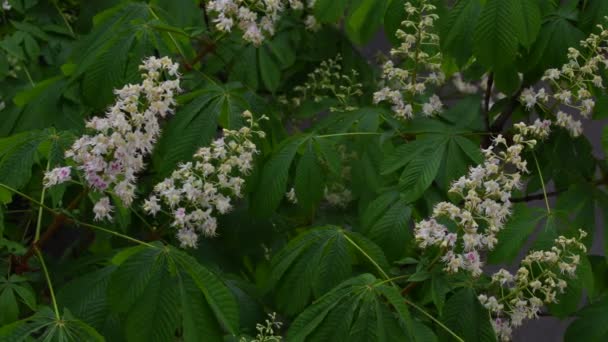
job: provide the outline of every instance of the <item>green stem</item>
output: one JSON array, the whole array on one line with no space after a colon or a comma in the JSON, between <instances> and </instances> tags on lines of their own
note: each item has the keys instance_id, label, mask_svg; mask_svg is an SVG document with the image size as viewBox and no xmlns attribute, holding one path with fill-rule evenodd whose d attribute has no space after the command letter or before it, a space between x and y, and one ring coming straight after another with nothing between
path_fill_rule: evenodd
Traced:
<instances>
[{"instance_id":1,"label":"green stem","mask_svg":"<svg viewBox=\"0 0 608 342\"><path fill-rule=\"evenodd\" d=\"M22 66L25 73L32 87L32 89L36 85L31 76L27 67L23 62L22 65Z\"/></svg>"},{"instance_id":2,"label":"green stem","mask_svg":"<svg viewBox=\"0 0 608 342\"><path fill-rule=\"evenodd\" d=\"M85 227L105 232L118 237L128 240L132 242L152 248L159 248L154 245L131 237L105 228L84 222L82 222L74 218L70 217L69 219L77 225L81 225ZM62 214L27 195L11 187L4 184L0 183L0 187L2 187L6 189L27 199L31 202L38 205L42 208L57 216Z\"/></svg>"},{"instance_id":3,"label":"green stem","mask_svg":"<svg viewBox=\"0 0 608 342\"><path fill-rule=\"evenodd\" d=\"M177 42L177 41L173 36L171 32L167 32L168 35L172 42L175 46L182 58L185 62L187 60L183 51L181 47ZM161 21L161 20L152 8L152 6L148 6L149 11L152 16L157 20Z\"/></svg>"},{"instance_id":4,"label":"green stem","mask_svg":"<svg viewBox=\"0 0 608 342\"><path fill-rule=\"evenodd\" d=\"M39 240L40 236L41 227L43 211L43 207L41 205L38 210L38 213L36 227L34 239L34 243L35 243ZM40 204L44 204L45 195L46 189L47 188L43 186L40 199ZM47 163L46 168L46 172L48 172L50 167L50 160L48 160Z\"/></svg>"},{"instance_id":5,"label":"green stem","mask_svg":"<svg viewBox=\"0 0 608 342\"><path fill-rule=\"evenodd\" d=\"M431 315L423 309L414 303L408 300L409 299L404 299L407 304L410 305L426 316L451 335L457 340L461 342L464 342L464 340L437 319Z\"/></svg>"},{"instance_id":6,"label":"green stem","mask_svg":"<svg viewBox=\"0 0 608 342\"><path fill-rule=\"evenodd\" d=\"M61 318L58 308L56 299L53 287L51 281L50 276L43 257L37 247L35 250L37 255L39 259L46 279L50 294L55 314L57 320L59 321Z\"/></svg>"},{"instance_id":7,"label":"green stem","mask_svg":"<svg viewBox=\"0 0 608 342\"><path fill-rule=\"evenodd\" d=\"M66 27L67 27L69 31L72 38L76 38L76 36L72 28L64 14L60 9L57 4L57 1L52 1L53 4L56 9L62 18Z\"/></svg>"},{"instance_id":8,"label":"green stem","mask_svg":"<svg viewBox=\"0 0 608 342\"><path fill-rule=\"evenodd\" d=\"M547 210L547 212L550 216L551 212L546 189L545 184L540 167L536 156L533 152L533 156L535 163L539 176L541 183L544 199Z\"/></svg>"},{"instance_id":9,"label":"green stem","mask_svg":"<svg viewBox=\"0 0 608 342\"><path fill-rule=\"evenodd\" d=\"M375 260L369 255L356 243L351 239L350 239L346 233L342 234L348 242L352 245L366 257L378 270L383 277L389 282L393 285L392 279L388 276Z\"/></svg>"}]
</instances>

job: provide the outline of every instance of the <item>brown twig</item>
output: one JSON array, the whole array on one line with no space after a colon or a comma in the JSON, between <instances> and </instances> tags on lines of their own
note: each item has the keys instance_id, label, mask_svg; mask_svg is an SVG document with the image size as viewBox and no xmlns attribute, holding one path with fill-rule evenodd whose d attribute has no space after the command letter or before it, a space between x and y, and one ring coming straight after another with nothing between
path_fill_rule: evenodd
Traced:
<instances>
[{"instance_id":1,"label":"brown twig","mask_svg":"<svg viewBox=\"0 0 608 342\"><path fill-rule=\"evenodd\" d=\"M31 244L26 253L22 256L13 256L12 260L15 262L14 267L14 272L18 274L25 272L29 270L28 261L36 252L36 250L41 248L61 227L69 218L64 214L56 215L52 222L41 236L39 240ZM67 210L74 210L88 193L88 189L84 188L79 195L72 200L68 206Z\"/></svg>"},{"instance_id":2,"label":"brown twig","mask_svg":"<svg viewBox=\"0 0 608 342\"><path fill-rule=\"evenodd\" d=\"M193 59L192 61L184 63L184 68L188 71L192 70L194 66L197 63L203 59L206 55L215 51L216 47L215 43L209 40L204 40L204 44L201 47L197 54Z\"/></svg>"}]
</instances>

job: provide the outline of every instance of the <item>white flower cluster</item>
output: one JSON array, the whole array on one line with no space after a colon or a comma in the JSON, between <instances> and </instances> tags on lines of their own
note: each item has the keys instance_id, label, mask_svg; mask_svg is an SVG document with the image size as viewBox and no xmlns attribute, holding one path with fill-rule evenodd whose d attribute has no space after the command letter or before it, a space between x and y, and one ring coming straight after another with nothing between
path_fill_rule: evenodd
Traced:
<instances>
[{"instance_id":1,"label":"white flower cluster","mask_svg":"<svg viewBox=\"0 0 608 342\"><path fill-rule=\"evenodd\" d=\"M126 207L130 206L135 196L135 186L137 175L144 167L144 159L152 150L160 134L160 120L173 112L175 94L181 90L177 63L173 63L168 57L159 58L149 57L140 65L143 81L139 84L129 84L115 91L118 101L106 111L105 117L94 117L85 124L92 134L86 134L77 139L65 153L65 157L74 163L88 185L94 190L101 193L110 192L116 195ZM45 173L44 186L49 187L70 180L70 167L60 167ZM110 218L111 206L108 198L104 197L95 206L96 219Z\"/></svg>"},{"instance_id":2,"label":"white flower cluster","mask_svg":"<svg viewBox=\"0 0 608 342\"><path fill-rule=\"evenodd\" d=\"M604 88L602 76L600 76L601 68L608 69L608 47L605 46L608 38L608 31L598 24L601 31L599 34L592 34L586 39L580 42L582 52L574 48L568 48L568 62L559 69L547 69L542 79L550 85L551 93L542 87L536 90L532 87L524 90L519 98L529 111L537 105L548 114L559 105L568 108L578 113L584 118L588 118L594 110L595 102L592 96L593 88ZM575 137L582 134L581 122L575 119L570 115L560 110L556 115L557 119L556 124L568 130L571 135Z\"/></svg>"},{"instance_id":3,"label":"white flower cluster","mask_svg":"<svg viewBox=\"0 0 608 342\"><path fill-rule=\"evenodd\" d=\"M511 192L521 186L521 174L528 172L526 162L521 155L526 147L534 147L536 142L535 138L545 138L549 135L550 121L537 120L533 125L527 126L522 123L514 125L519 133L514 135L512 145L507 144L506 139L499 134L487 149L482 150L485 160L483 164L471 168L468 174L455 181L449 191L459 195L464 201L461 207L449 202L441 202L435 205L431 218L417 223L415 227L415 237L420 248L439 246L443 255L442 260L445 264L445 270L449 272L457 272L461 269L471 272L475 276L480 276L483 264L479 252L493 249L497 242L496 234L504 228L505 221L511 214ZM452 221L458 230L452 233L441 221Z\"/></svg>"},{"instance_id":4,"label":"white flower cluster","mask_svg":"<svg viewBox=\"0 0 608 342\"><path fill-rule=\"evenodd\" d=\"M286 8L290 8L293 10L303 10L305 6L302 0L213 0L208 2L207 8L215 17L213 20L216 29L222 32L231 32L236 25L243 33L243 39L257 46L261 45L263 41L274 35L276 25ZM310 15L305 18L305 27L310 30L317 30L319 25L314 16ZM306 6L312 8L314 1L307 1Z\"/></svg>"},{"instance_id":5,"label":"white flower cluster","mask_svg":"<svg viewBox=\"0 0 608 342\"><path fill-rule=\"evenodd\" d=\"M264 132L259 130L258 122L253 119L251 112L246 111L242 114L248 125L236 130L230 130L224 129L223 136L212 142L210 147L202 147L193 155L194 161L182 164L167 178L154 187L154 194L144 202L143 210L152 215L156 215L165 206L171 213L173 220L172 225L178 229L177 237L183 247L197 247L198 233L208 236L216 236L217 221L215 217L216 213L224 214L232 210L231 197L241 197L245 181L241 176L249 173L252 169L254 156L258 151L252 140L253 136L265 137ZM259 120L267 118L263 115Z\"/></svg>"},{"instance_id":6,"label":"white flower cluster","mask_svg":"<svg viewBox=\"0 0 608 342\"><path fill-rule=\"evenodd\" d=\"M261 323L256 324L257 335L255 339L248 340L244 337L240 338L240 342L278 342L282 341L282 337L279 332L274 330L280 330L283 324L283 323L277 320L276 313L272 312L274 313L268 314L268 317L265 321L265 325L259 324Z\"/></svg>"},{"instance_id":7,"label":"white flower cluster","mask_svg":"<svg viewBox=\"0 0 608 342\"><path fill-rule=\"evenodd\" d=\"M413 118L414 113L421 111L424 115L429 116L441 111L443 106L438 96L433 95L424 103L416 103L417 97L426 93L429 85L441 85L445 80L445 76L441 71L441 54L439 50L439 36L432 32L435 20L439 18L434 12L437 8L426 0L421 0L418 8L409 2L404 3L407 17L402 23L404 30L400 29L395 33L401 41L401 45L391 50L391 55L402 60L402 62L407 68L396 67L393 62L389 60L383 65L383 81L384 85L382 89L374 93L374 103L386 101L392 105L392 110L397 117L403 119Z\"/></svg>"},{"instance_id":8,"label":"white flower cluster","mask_svg":"<svg viewBox=\"0 0 608 342\"><path fill-rule=\"evenodd\" d=\"M2 9L5 11L9 11L13 8L12 7L8 1L9 0L4 0L2 4Z\"/></svg>"},{"instance_id":9,"label":"white flower cluster","mask_svg":"<svg viewBox=\"0 0 608 342\"><path fill-rule=\"evenodd\" d=\"M543 305L557 302L556 297L558 293L563 293L568 284L561 275L566 275L573 278L580 263L581 254L586 254L586 247L581 241L586 235L585 231L579 230L580 234L578 238L568 238L561 236L555 240L555 245L548 251L534 251L528 254L521 262L521 266L515 274L511 274L508 270L502 269L492 275L492 283L500 288L498 297L481 294L478 298L482 305L489 310L493 318L492 323L497 336L501 341L510 341L512 329L521 325L523 320L536 318Z\"/></svg>"},{"instance_id":10,"label":"white flower cluster","mask_svg":"<svg viewBox=\"0 0 608 342\"><path fill-rule=\"evenodd\" d=\"M349 73L342 72L342 58L339 54L334 58L322 61L318 67L307 75L307 80L304 84L294 87L294 91L296 95L289 99L282 97L278 100L285 104L290 104L296 107L300 106L304 100L311 98L317 103L329 98L339 101L337 105L330 107L330 111L351 111L357 109L356 102L356 98L363 94L362 87L362 83L358 82L358 72L352 68Z\"/></svg>"}]
</instances>

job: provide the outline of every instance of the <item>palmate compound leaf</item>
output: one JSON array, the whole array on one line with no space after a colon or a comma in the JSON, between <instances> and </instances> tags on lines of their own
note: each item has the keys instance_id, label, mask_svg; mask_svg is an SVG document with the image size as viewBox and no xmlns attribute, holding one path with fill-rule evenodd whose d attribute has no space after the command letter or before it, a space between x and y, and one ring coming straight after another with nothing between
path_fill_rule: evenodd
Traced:
<instances>
[{"instance_id":1,"label":"palmate compound leaf","mask_svg":"<svg viewBox=\"0 0 608 342\"><path fill-rule=\"evenodd\" d=\"M166 341L174 338L177 330L181 325L184 341L200 341L203 337L220 339L224 332L235 335L238 328L239 320L238 308L234 296L220 278L201 265L192 257L173 247L156 245L160 248L139 248L129 254L110 277L107 293L110 310L121 314L124 319L124 331L128 341Z\"/></svg>"},{"instance_id":2,"label":"palmate compound leaf","mask_svg":"<svg viewBox=\"0 0 608 342\"><path fill-rule=\"evenodd\" d=\"M308 230L293 239L275 255L272 261L271 288L276 295L278 306L285 312L292 315L298 313L308 305L311 299L320 297L332 288L352 275L354 265L362 265L370 271L379 272L378 267L385 271L388 267L386 259L381 249L375 244L359 234L334 226L325 226Z\"/></svg>"},{"instance_id":3,"label":"palmate compound leaf","mask_svg":"<svg viewBox=\"0 0 608 342\"><path fill-rule=\"evenodd\" d=\"M370 274L363 274L344 281L316 301L297 317L287 332L287 340L297 342L306 341L424 341L435 340L432 331L429 335L429 329L421 323L412 319L404 301L396 288Z\"/></svg>"},{"instance_id":4,"label":"palmate compound leaf","mask_svg":"<svg viewBox=\"0 0 608 342\"><path fill-rule=\"evenodd\" d=\"M66 309L59 320L56 317L54 312L48 307L43 307L31 317L13 323L0 328L0 342L42 341L73 342L87 341L96 342L101 342L105 341L104 337L99 334L95 329L83 322L77 319Z\"/></svg>"}]
</instances>

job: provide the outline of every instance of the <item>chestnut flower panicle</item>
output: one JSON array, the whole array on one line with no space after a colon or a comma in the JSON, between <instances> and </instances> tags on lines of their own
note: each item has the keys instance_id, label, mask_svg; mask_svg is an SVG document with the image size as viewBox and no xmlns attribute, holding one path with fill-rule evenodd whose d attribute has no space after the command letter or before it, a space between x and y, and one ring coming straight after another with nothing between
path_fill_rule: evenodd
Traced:
<instances>
[{"instance_id":1,"label":"chestnut flower panicle","mask_svg":"<svg viewBox=\"0 0 608 342\"><path fill-rule=\"evenodd\" d=\"M180 76L177 70L179 65L167 57L148 57L140 66L143 81L139 84L128 84L115 92L117 100L107 111L105 117L94 117L86 122L86 128L91 132L77 139L65 153L65 157L73 163L89 187L100 193L111 192L119 198L125 206L130 206L135 196L137 175L144 167L144 158L150 154L160 134L160 120L173 113L175 104L175 96L180 90ZM71 180L71 166L62 166L49 171L44 175L44 186L49 187ZM110 219L111 205L105 196L95 206L95 220Z\"/></svg>"},{"instance_id":2,"label":"chestnut flower panicle","mask_svg":"<svg viewBox=\"0 0 608 342\"><path fill-rule=\"evenodd\" d=\"M493 318L492 324L498 338L503 341L510 341L512 330L521 325L523 320L536 318L542 307L547 304L556 303L557 294L564 292L567 287L566 277L574 277L580 262L581 254L586 254L586 246L581 242L587 233L579 229L579 236L575 238L568 238L561 236L556 239L552 248L547 251L532 251L522 260L521 265L517 272L513 274L503 268L492 275L492 284L501 289L496 296L482 294L478 296L480 303L487 308Z\"/></svg>"},{"instance_id":3,"label":"chestnut flower panicle","mask_svg":"<svg viewBox=\"0 0 608 342\"><path fill-rule=\"evenodd\" d=\"M523 90L520 96L520 101L529 111L538 105L544 112L559 106L567 108L588 119L595 107L595 101L592 95L594 88L604 89L603 79L600 74L602 69L608 69L608 30L599 24L600 33L591 35L580 43L580 50L572 47L568 49L568 62L559 69L555 68L546 70L542 80L548 83L551 93L543 87L536 90L532 87ZM581 121L574 119L571 115L559 110L557 114L555 124L564 128L574 137L580 136L582 132Z\"/></svg>"},{"instance_id":4,"label":"chestnut flower panicle","mask_svg":"<svg viewBox=\"0 0 608 342\"><path fill-rule=\"evenodd\" d=\"M305 7L310 8L314 5L314 1L307 1L306 5L300 0L212 0L207 3L207 10L214 16L213 21L217 30L221 32L230 32L236 27L242 31L242 38L246 41L258 46L275 34L276 26L286 8L290 8L295 11L303 10ZM313 31L318 29L319 25L314 16L308 15L305 20L304 23L306 29Z\"/></svg>"},{"instance_id":5,"label":"chestnut flower panicle","mask_svg":"<svg viewBox=\"0 0 608 342\"><path fill-rule=\"evenodd\" d=\"M210 237L215 236L217 227L216 215L228 213L233 207L232 199L242 197L242 192L245 181L242 177L252 171L254 155L259 152L256 145L252 140L256 136L261 138L265 137L265 133L259 129L258 121L267 118L263 115L257 122L249 111L244 111L243 116L248 125L236 130L224 129L222 137L215 140L207 147L200 148L193 156L193 161L180 164L170 176L154 186L154 194L144 202L143 208L148 214L155 215L161 211L169 213L173 219L172 225L178 229L177 237L182 247L189 247L193 248L197 246L199 234Z\"/></svg>"},{"instance_id":6,"label":"chestnut flower panicle","mask_svg":"<svg viewBox=\"0 0 608 342\"><path fill-rule=\"evenodd\" d=\"M470 168L468 175L453 182L449 191L458 195L464 200L461 207L449 202L441 202L435 205L431 217L416 224L414 232L418 246L423 249L433 246L441 247L443 253L442 260L445 264L445 270L452 273L464 270L475 276L481 275L483 263L480 258L481 252L493 249L498 242L496 236L504 227L506 221L511 214L511 192L521 187L521 175L528 172L527 163L522 157L523 149L535 147L536 139L545 139L549 134L551 122L538 120L530 126L521 123L514 125L518 133L513 136L513 144L509 145L502 135L495 137L490 147L482 150L485 161L481 164ZM441 221L450 220L457 226L457 232L451 232Z\"/></svg>"},{"instance_id":7,"label":"chestnut flower panicle","mask_svg":"<svg viewBox=\"0 0 608 342\"><path fill-rule=\"evenodd\" d=\"M446 76L441 71L441 54L439 50L439 36L433 32L434 24L438 17L434 12L437 8L427 0L423 0L416 6L409 2L404 3L407 17L402 23L403 29L397 30L396 35L402 42L399 46L391 50L391 56L402 60L404 65L412 65L407 68L401 68L395 65L393 61L388 61L383 65L382 88L374 94L374 103L387 102L391 104L395 116L401 119L410 119L418 112L422 112L426 117L441 112L443 105L437 95L431 95L425 103L417 103L415 98L428 92L429 86L443 84Z\"/></svg>"}]
</instances>

